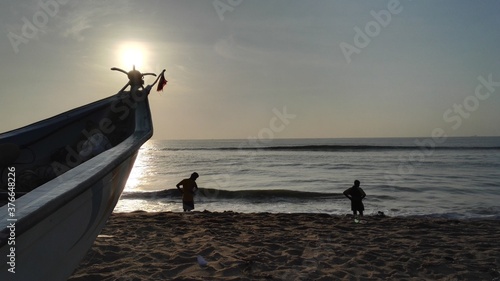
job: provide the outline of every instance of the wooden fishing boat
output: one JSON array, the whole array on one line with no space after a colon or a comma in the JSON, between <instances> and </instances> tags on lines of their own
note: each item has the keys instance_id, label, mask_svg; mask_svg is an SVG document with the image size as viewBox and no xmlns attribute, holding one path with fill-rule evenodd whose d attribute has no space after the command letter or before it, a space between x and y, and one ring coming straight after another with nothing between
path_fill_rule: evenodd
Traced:
<instances>
[{"instance_id":1,"label":"wooden fishing boat","mask_svg":"<svg viewBox=\"0 0 500 281\"><path fill-rule=\"evenodd\" d=\"M112 212L123 190L139 149L154 133L148 99L149 92L163 75L164 70L154 83L143 88L143 77L152 73L143 74L134 69L130 73L116 68L111 69L127 73L130 81L117 94L19 129L0 134L0 166L1 172L0 185L0 280L67 280L91 246Z\"/></svg>"}]
</instances>

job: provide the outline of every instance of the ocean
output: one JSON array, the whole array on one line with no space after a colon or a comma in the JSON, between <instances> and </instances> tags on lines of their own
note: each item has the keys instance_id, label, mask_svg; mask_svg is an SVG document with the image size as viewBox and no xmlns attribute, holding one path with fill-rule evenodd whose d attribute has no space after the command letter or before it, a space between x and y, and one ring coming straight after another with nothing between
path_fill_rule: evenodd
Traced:
<instances>
[{"instance_id":1,"label":"ocean","mask_svg":"<svg viewBox=\"0 0 500 281\"><path fill-rule=\"evenodd\" d=\"M166 211L182 211L181 195L174 186L193 172L197 172L200 176L197 181L200 188L195 197L195 211L210 211L305 213L351 214L350 201L341 193L353 185L354 180L359 180L367 196L364 200L365 215L383 213L390 216L426 216L456 218L500 218L500 137L452 137L444 139L419 138L310 139L238 140L150 140L142 146L123 193L114 212L130 212L140 210L149 212Z\"/></svg>"}]
</instances>

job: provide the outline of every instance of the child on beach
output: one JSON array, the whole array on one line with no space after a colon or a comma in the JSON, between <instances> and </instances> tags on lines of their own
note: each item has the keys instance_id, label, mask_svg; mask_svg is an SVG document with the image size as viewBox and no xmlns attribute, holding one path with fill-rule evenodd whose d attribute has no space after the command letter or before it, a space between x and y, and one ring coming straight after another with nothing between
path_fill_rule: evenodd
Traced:
<instances>
[{"instance_id":1,"label":"child on beach","mask_svg":"<svg viewBox=\"0 0 500 281\"><path fill-rule=\"evenodd\" d=\"M195 172L191 174L190 178L186 179L184 179L176 185L177 189L183 194L182 199L184 212L186 212L190 211L194 209L194 194L198 188L197 184L196 183L196 179L200 176ZM182 186L182 189L179 187Z\"/></svg>"},{"instance_id":2,"label":"child on beach","mask_svg":"<svg viewBox=\"0 0 500 281\"><path fill-rule=\"evenodd\" d=\"M363 216L364 206L362 202L362 199L366 197L366 195L362 188L360 186L360 181L355 179L354 184L355 185L343 192L344 195L351 200L351 210L353 211L353 215L356 216L359 210L360 216Z\"/></svg>"}]
</instances>

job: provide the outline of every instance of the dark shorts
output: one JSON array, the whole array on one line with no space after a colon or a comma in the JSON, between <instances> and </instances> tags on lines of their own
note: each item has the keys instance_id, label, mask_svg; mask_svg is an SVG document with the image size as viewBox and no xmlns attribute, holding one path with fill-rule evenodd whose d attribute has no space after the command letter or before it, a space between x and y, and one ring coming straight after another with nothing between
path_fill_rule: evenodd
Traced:
<instances>
[{"instance_id":1,"label":"dark shorts","mask_svg":"<svg viewBox=\"0 0 500 281\"><path fill-rule=\"evenodd\" d=\"M189 211L193 210L194 208L194 202L192 201L183 201L183 209Z\"/></svg>"},{"instance_id":2,"label":"dark shorts","mask_svg":"<svg viewBox=\"0 0 500 281\"><path fill-rule=\"evenodd\" d=\"M354 211L364 211L364 206L361 200L351 200L351 210Z\"/></svg>"}]
</instances>

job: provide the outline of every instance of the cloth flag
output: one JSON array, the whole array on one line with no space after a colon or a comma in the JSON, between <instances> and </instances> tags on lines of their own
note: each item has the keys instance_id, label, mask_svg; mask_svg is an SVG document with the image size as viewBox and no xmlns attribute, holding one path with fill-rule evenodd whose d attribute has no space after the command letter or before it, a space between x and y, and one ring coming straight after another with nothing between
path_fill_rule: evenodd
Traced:
<instances>
[{"instance_id":1,"label":"cloth flag","mask_svg":"<svg viewBox=\"0 0 500 281\"><path fill-rule=\"evenodd\" d=\"M164 86L166 85L168 81L165 79L163 71L160 78L160 79L158 83L157 89L158 93L159 91L163 91Z\"/></svg>"}]
</instances>

